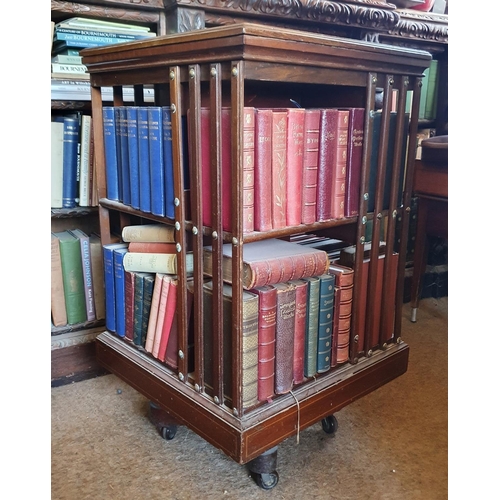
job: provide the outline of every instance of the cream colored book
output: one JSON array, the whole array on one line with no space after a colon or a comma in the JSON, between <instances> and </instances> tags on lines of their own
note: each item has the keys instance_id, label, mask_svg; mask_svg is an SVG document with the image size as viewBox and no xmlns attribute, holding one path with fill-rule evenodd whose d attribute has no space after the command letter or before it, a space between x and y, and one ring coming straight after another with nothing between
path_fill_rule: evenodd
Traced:
<instances>
[{"instance_id":1,"label":"cream colored book","mask_svg":"<svg viewBox=\"0 0 500 500\"><path fill-rule=\"evenodd\" d=\"M177 254L153 253L131 252L126 252L123 263L125 271L145 272L149 272L169 274L178 274L177 269ZM186 253L186 270L188 274L193 272L193 253Z\"/></svg>"},{"instance_id":2,"label":"cream colored book","mask_svg":"<svg viewBox=\"0 0 500 500\"><path fill-rule=\"evenodd\" d=\"M125 226L122 230L122 240L126 242L138 241L147 242L160 242L175 243L175 238L174 227L162 224L146 224L142 225Z\"/></svg>"}]
</instances>

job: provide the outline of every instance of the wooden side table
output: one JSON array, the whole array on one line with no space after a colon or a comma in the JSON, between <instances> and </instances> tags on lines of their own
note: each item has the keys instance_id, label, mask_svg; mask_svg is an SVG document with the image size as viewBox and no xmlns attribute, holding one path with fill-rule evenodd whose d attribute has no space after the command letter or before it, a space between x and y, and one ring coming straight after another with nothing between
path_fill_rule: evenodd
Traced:
<instances>
[{"instance_id":1,"label":"wooden side table","mask_svg":"<svg viewBox=\"0 0 500 500\"><path fill-rule=\"evenodd\" d=\"M413 276L411 286L411 321L416 323L416 317L427 260L428 236L435 236L447 238L448 232L448 135L442 135L423 140L421 160L417 160L415 166L414 189L414 195L418 197L417 220Z\"/></svg>"}]
</instances>

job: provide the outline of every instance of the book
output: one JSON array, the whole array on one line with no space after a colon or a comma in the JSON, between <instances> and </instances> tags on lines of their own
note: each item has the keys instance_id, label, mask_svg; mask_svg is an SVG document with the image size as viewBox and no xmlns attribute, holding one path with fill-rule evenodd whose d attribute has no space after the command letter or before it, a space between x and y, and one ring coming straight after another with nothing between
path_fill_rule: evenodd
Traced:
<instances>
[{"instance_id":1,"label":"book","mask_svg":"<svg viewBox=\"0 0 500 500\"><path fill-rule=\"evenodd\" d=\"M63 146L64 148L63 136L64 122L51 121L51 208L63 208Z\"/></svg>"},{"instance_id":2,"label":"book","mask_svg":"<svg viewBox=\"0 0 500 500\"><path fill-rule=\"evenodd\" d=\"M350 328L351 324L354 278L354 269L332 262L329 268L329 273L335 276L335 290L333 328L332 356L331 363L331 367L346 362L349 357Z\"/></svg>"},{"instance_id":3,"label":"book","mask_svg":"<svg viewBox=\"0 0 500 500\"><path fill-rule=\"evenodd\" d=\"M104 278L103 257L100 237L96 233L91 233L89 238L90 244L90 249L92 273L96 318L98 320L105 319L105 297Z\"/></svg>"},{"instance_id":4,"label":"book","mask_svg":"<svg viewBox=\"0 0 500 500\"><path fill-rule=\"evenodd\" d=\"M162 281L160 297L158 307L158 311L156 323L153 340L153 344L151 349L151 353L153 357L158 358L159 349L164 325L166 312L167 301L170 290L171 280L167 275L162 275Z\"/></svg>"},{"instance_id":5,"label":"book","mask_svg":"<svg viewBox=\"0 0 500 500\"><path fill-rule=\"evenodd\" d=\"M149 165L151 184L151 213L155 215L165 216L165 180L163 150L163 131L162 108L158 106L152 106L148 108Z\"/></svg>"},{"instance_id":6,"label":"book","mask_svg":"<svg viewBox=\"0 0 500 500\"><path fill-rule=\"evenodd\" d=\"M357 216L359 214L360 196L360 187L364 134L364 122L365 108L350 108L348 136L347 162L345 200L345 217Z\"/></svg>"},{"instance_id":7,"label":"book","mask_svg":"<svg viewBox=\"0 0 500 500\"><path fill-rule=\"evenodd\" d=\"M243 258L242 287L247 290L261 286L312 276L317 276L325 273L328 269L329 261L326 252L296 244L288 241L273 238L266 240L247 243L243 247ZM232 269L232 244L223 244L222 249L222 266L223 278L226 282L231 283ZM208 275L212 276L212 249L210 245L203 248L203 258L204 272Z\"/></svg>"},{"instance_id":8,"label":"book","mask_svg":"<svg viewBox=\"0 0 500 500\"><path fill-rule=\"evenodd\" d=\"M137 112L138 153L139 171L139 190L140 210L147 213L151 212L151 177L149 163L149 137L148 114L148 109L144 106L139 106Z\"/></svg>"},{"instance_id":9,"label":"book","mask_svg":"<svg viewBox=\"0 0 500 500\"><path fill-rule=\"evenodd\" d=\"M137 224L139 225L124 226L121 234L123 242L156 242L175 243L175 231L174 227L163 224Z\"/></svg>"},{"instance_id":10,"label":"book","mask_svg":"<svg viewBox=\"0 0 500 500\"><path fill-rule=\"evenodd\" d=\"M59 241L58 237L53 233L51 233L51 319L54 326L62 326L67 324L67 319L62 270L62 265Z\"/></svg>"},{"instance_id":11,"label":"book","mask_svg":"<svg viewBox=\"0 0 500 500\"><path fill-rule=\"evenodd\" d=\"M147 273L135 272L135 278L136 282L135 287L136 296L135 300L134 309L135 314L134 319L134 335L133 344L144 347L145 343L150 313L155 280L155 274L151 273Z\"/></svg>"},{"instance_id":12,"label":"book","mask_svg":"<svg viewBox=\"0 0 500 500\"><path fill-rule=\"evenodd\" d=\"M56 24L54 36L54 41L72 41L95 42L104 45L120 43L154 37L155 33L151 32L139 31L135 32L131 31L120 31L120 32L95 29L86 29L74 27L64 27Z\"/></svg>"},{"instance_id":13,"label":"book","mask_svg":"<svg viewBox=\"0 0 500 500\"><path fill-rule=\"evenodd\" d=\"M158 350L157 357L160 361L165 362L166 354L168 344L174 323L175 315L176 317L177 297L177 293L178 279L169 276L170 284L169 291L165 308L165 315L162 328Z\"/></svg>"},{"instance_id":14,"label":"book","mask_svg":"<svg viewBox=\"0 0 500 500\"><path fill-rule=\"evenodd\" d=\"M288 393L293 388L293 363L295 316L296 305L295 301L296 289L292 282L274 284L277 290L276 303L276 342L275 365L275 394L282 394Z\"/></svg>"},{"instance_id":15,"label":"book","mask_svg":"<svg viewBox=\"0 0 500 500\"><path fill-rule=\"evenodd\" d=\"M119 189L121 175L118 163L119 156L118 155L116 124L116 119L114 107L110 106L103 106L103 133L104 137L103 141L105 156L106 192L107 191L106 197L111 200L116 201L120 201L120 187Z\"/></svg>"},{"instance_id":16,"label":"book","mask_svg":"<svg viewBox=\"0 0 500 500\"><path fill-rule=\"evenodd\" d=\"M286 226L292 226L301 224L302 218L302 192L303 170L304 144L304 119L305 117L303 108L287 108L286 156Z\"/></svg>"},{"instance_id":17,"label":"book","mask_svg":"<svg viewBox=\"0 0 500 500\"><path fill-rule=\"evenodd\" d=\"M333 174L332 205L332 218L337 219L344 218L345 208L346 175L347 167L348 132L349 128L349 122L350 110L340 108L337 113L335 139Z\"/></svg>"},{"instance_id":18,"label":"book","mask_svg":"<svg viewBox=\"0 0 500 500\"><path fill-rule=\"evenodd\" d=\"M258 403L258 295L244 290L242 300L242 363L241 367L242 373L241 379L242 383L241 389L243 404L243 408L248 408ZM223 368L223 386L224 396L231 400L232 388L232 366L231 343L232 321L232 287L224 283L223 288L223 343L222 347L223 355L222 364ZM203 320L204 340L205 380L208 386L213 388L214 382L213 374L214 366L212 313L213 307L213 283L210 281L203 284L203 297L205 314Z\"/></svg>"},{"instance_id":19,"label":"book","mask_svg":"<svg viewBox=\"0 0 500 500\"><path fill-rule=\"evenodd\" d=\"M127 141L128 173L130 188L130 206L136 209L140 209L140 196L139 153L139 148L138 144L139 140L138 131L138 106L126 106L125 109L127 129Z\"/></svg>"},{"instance_id":20,"label":"book","mask_svg":"<svg viewBox=\"0 0 500 500\"><path fill-rule=\"evenodd\" d=\"M338 110L334 108L321 108L318 159L317 194L317 210L316 217L317 221L325 221L332 219L332 211L333 189L334 179L333 174L336 140L336 126L338 115Z\"/></svg>"},{"instance_id":21,"label":"book","mask_svg":"<svg viewBox=\"0 0 500 500\"><path fill-rule=\"evenodd\" d=\"M57 23L57 28L67 28L90 29L97 29L103 31L122 32L126 33L132 31L132 32L136 31L140 33L150 31L150 27L126 23L120 23L100 19L92 18L73 17L71 18L65 19Z\"/></svg>"},{"instance_id":22,"label":"book","mask_svg":"<svg viewBox=\"0 0 500 500\"><path fill-rule=\"evenodd\" d=\"M84 278L83 282L85 291L86 312L86 316L87 321L94 321L96 317L94 291L90 250L90 236L80 229L72 229L70 231L72 235L79 239L80 244L83 278Z\"/></svg>"},{"instance_id":23,"label":"book","mask_svg":"<svg viewBox=\"0 0 500 500\"><path fill-rule=\"evenodd\" d=\"M287 149L287 112L282 110L273 110L272 119L272 178L271 209L273 229L286 227L286 208L287 204L286 199L287 190L286 185L286 179L287 175L286 171L287 159L286 155Z\"/></svg>"},{"instance_id":24,"label":"book","mask_svg":"<svg viewBox=\"0 0 500 500\"><path fill-rule=\"evenodd\" d=\"M259 299L258 326L258 401L270 401L274 395L275 361L276 327L276 297L277 291L274 286L266 285L266 286L255 288L250 291L258 295Z\"/></svg>"},{"instance_id":25,"label":"book","mask_svg":"<svg viewBox=\"0 0 500 500\"><path fill-rule=\"evenodd\" d=\"M68 230L53 233L58 238L60 251L64 294L66 307L67 320L68 324L84 323L87 319L87 314L84 283L84 279L81 255L80 240Z\"/></svg>"},{"instance_id":26,"label":"book","mask_svg":"<svg viewBox=\"0 0 500 500\"><path fill-rule=\"evenodd\" d=\"M304 378L304 365L305 343L306 317L307 313L308 283L303 280L294 280L290 282L295 286L296 292L296 297L294 336L293 359L293 375L294 385L302 383Z\"/></svg>"},{"instance_id":27,"label":"book","mask_svg":"<svg viewBox=\"0 0 500 500\"><path fill-rule=\"evenodd\" d=\"M124 271L125 289L125 331L124 338L132 342L133 342L134 334L135 294L135 272Z\"/></svg>"},{"instance_id":28,"label":"book","mask_svg":"<svg viewBox=\"0 0 500 500\"><path fill-rule=\"evenodd\" d=\"M151 299L150 313L149 315L144 347L147 352L152 353L154 344L154 339L156 331L156 326L158 319L159 309L163 285L163 273L156 273L155 276L153 292Z\"/></svg>"},{"instance_id":29,"label":"book","mask_svg":"<svg viewBox=\"0 0 500 500\"><path fill-rule=\"evenodd\" d=\"M319 310L319 304L320 282L319 277L310 277L305 279L308 283L308 290L306 316L305 346L304 359L304 377L310 377L316 375L317 371L318 334Z\"/></svg>"},{"instance_id":30,"label":"book","mask_svg":"<svg viewBox=\"0 0 500 500\"><path fill-rule=\"evenodd\" d=\"M79 55L69 55L59 54L51 58L52 63L66 64L75 65L82 65L82 57Z\"/></svg>"},{"instance_id":31,"label":"book","mask_svg":"<svg viewBox=\"0 0 500 500\"><path fill-rule=\"evenodd\" d=\"M104 275L105 299L106 318L105 316L106 329L112 332L116 332L115 296L114 264L114 257L113 250L116 248L125 248L128 246L124 243L111 243L102 246L103 257Z\"/></svg>"},{"instance_id":32,"label":"book","mask_svg":"<svg viewBox=\"0 0 500 500\"><path fill-rule=\"evenodd\" d=\"M132 252L128 251L124 257L123 261L123 265L126 271L146 272L161 273L175 275L173 274L178 274L177 265L177 254L158 253ZM193 254L191 252L186 254L186 273L192 273L194 268Z\"/></svg>"},{"instance_id":33,"label":"book","mask_svg":"<svg viewBox=\"0 0 500 500\"><path fill-rule=\"evenodd\" d=\"M80 79L90 79L90 74L86 72L87 70L86 66L82 64L68 64L55 62L51 62L51 76L54 77L69 78L75 75Z\"/></svg>"},{"instance_id":34,"label":"book","mask_svg":"<svg viewBox=\"0 0 500 500\"><path fill-rule=\"evenodd\" d=\"M119 151L119 163L118 167L121 172L120 177L120 190L122 203L130 206L131 202L131 182L129 164L128 139L128 124L126 106L115 106L115 107L117 142L117 147Z\"/></svg>"},{"instance_id":35,"label":"book","mask_svg":"<svg viewBox=\"0 0 500 500\"><path fill-rule=\"evenodd\" d=\"M307 224L314 223L316 219L317 187L318 156L319 146L319 133L320 113L320 109L305 109L304 124L304 142L303 165L302 196L302 211L301 215L302 223Z\"/></svg>"},{"instance_id":36,"label":"book","mask_svg":"<svg viewBox=\"0 0 500 500\"><path fill-rule=\"evenodd\" d=\"M320 282L319 289L318 332L317 363L317 373L324 373L330 369L332 348L333 330L334 291L335 279L333 275L327 273L319 277Z\"/></svg>"},{"instance_id":37,"label":"book","mask_svg":"<svg viewBox=\"0 0 500 500\"><path fill-rule=\"evenodd\" d=\"M81 119L81 130L80 163L79 186L79 206L91 206L90 192L91 184L90 186L91 174L91 140L92 118L90 115L82 114Z\"/></svg>"},{"instance_id":38,"label":"book","mask_svg":"<svg viewBox=\"0 0 500 500\"><path fill-rule=\"evenodd\" d=\"M254 220L255 198L255 109L252 107L244 107L243 112L243 180L242 184L243 206L243 233L253 232L255 227Z\"/></svg>"},{"instance_id":39,"label":"book","mask_svg":"<svg viewBox=\"0 0 500 500\"><path fill-rule=\"evenodd\" d=\"M173 219L175 218L174 203L174 176L173 163L172 140L172 129L171 112L170 107L164 106L161 109L162 116L163 150L163 158L164 180L165 184L164 188L165 196L165 206L164 210L165 216Z\"/></svg>"},{"instance_id":40,"label":"book","mask_svg":"<svg viewBox=\"0 0 500 500\"><path fill-rule=\"evenodd\" d=\"M135 345L139 345L138 340L141 335L144 292L144 277L147 273L127 273L126 276L130 276L134 282L132 286L133 288L133 298L132 305L133 309L132 316L132 341ZM129 338L128 329L128 324L126 324L126 338ZM128 292L127 287L128 283L126 281L126 292ZM129 298L127 294L127 301Z\"/></svg>"},{"instance_id":41,"label":"book","mask_svg":"<svg viewBox=\"0 0 500 500\"><path fill-rule=\"evenodd\" d=\"M176 253L176 247L175 243L156 242L136 241L131 241L128 246L129 252L154 253L166 253L171 254Z\"/></svg>"},{"instance_id":42,"label":"book","mask_svg":"<svg viewBox=\"0 0 500 500\"><path fill-rule=\"evenodd\" d=\"M256 231L268 231L272 229L272 213L271 209L272 189L272 121L273 111L270 109L263 109L257 108L255 112L255 144L254 148L255 170L255 193L254 210L255 220L254 225Z\"/></svg>"},{"instance_id":43,"label":"book","mask_svg":"<svg viewBox=\"0 0 500 500\"><path fill-rule=\"evenodd\" d=\"M128 251L126 247L118 247L113 249L114 276L115 290L115 333L120 337L125 337L125 324L126 320L125 307L125 276L124 259L127 252Z\"/></svg>"}]
</instances>

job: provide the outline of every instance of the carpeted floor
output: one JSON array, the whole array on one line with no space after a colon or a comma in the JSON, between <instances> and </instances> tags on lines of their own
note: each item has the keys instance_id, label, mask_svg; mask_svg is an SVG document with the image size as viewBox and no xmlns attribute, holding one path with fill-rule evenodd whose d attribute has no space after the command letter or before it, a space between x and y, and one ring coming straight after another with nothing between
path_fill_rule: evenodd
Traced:
<instances>
[{"instance_id":1,"label":"carpeted floor","mask_svg":"<svg viewBox=\"0 0 500 500\"><path fill-rule=\"evenodd\" d=\"M299 444L295 436L281 443L278 450L279 483L270 492L259 488L249 476L247 468L238 464L186 428L181 427L172 441L163 440L147 417L149 401L112 374L51 390L52 400L52 500L205 500L218 499L253 500L264 499L413 500L446 500L448 494L448 299L430 299L421 301L417 323L411 323L409 303L404 306L402 338L410 347L410 359L407 373L346 407L336 414L340 426L334 436L326 434L319 423L300 433Z\"/></svg>"}]
</instances>

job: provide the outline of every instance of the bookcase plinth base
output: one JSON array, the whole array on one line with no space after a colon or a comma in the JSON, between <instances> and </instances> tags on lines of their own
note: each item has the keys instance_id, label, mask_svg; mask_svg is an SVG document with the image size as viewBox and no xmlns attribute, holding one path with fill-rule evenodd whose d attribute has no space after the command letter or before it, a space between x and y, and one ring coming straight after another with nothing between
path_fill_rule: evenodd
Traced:
<instances>
[{"instance_id":1,"label":"bookcase plinth base","mask_svg":"<svg viewBox=\"0 0 500 500\"><path fill-rule=\"evenodd\" d=\"M231 408L215 404L209 396L195 391L191 384L179 380L172 370L109 332L104 332L96 338L97 359L102 366L117 376L151 401L152 407L161 409L172 419L168 422L184 425L240 464L246 464L279 444L285 439L333 414L342 408L405 373L408 365L409 347L403 342L390 345L386 351L377 351L369 358L363 358L355 365L348 364L294 388L293 394L282 395L272 401L249 411L240 417L233 414Z\"/></svg>"}]
</instances>

